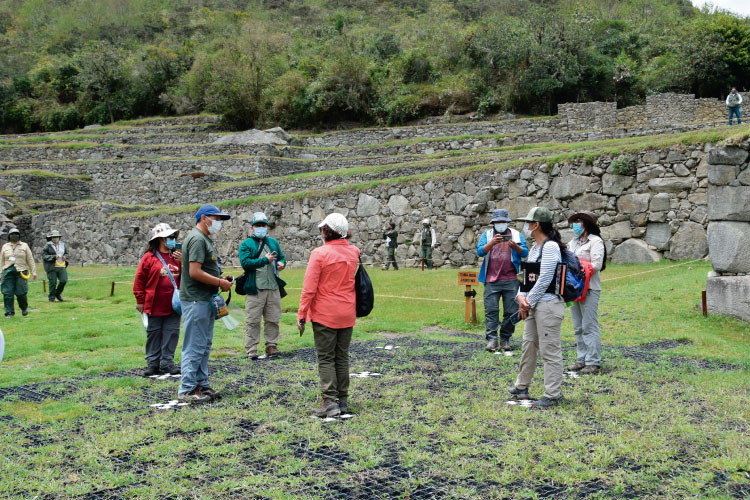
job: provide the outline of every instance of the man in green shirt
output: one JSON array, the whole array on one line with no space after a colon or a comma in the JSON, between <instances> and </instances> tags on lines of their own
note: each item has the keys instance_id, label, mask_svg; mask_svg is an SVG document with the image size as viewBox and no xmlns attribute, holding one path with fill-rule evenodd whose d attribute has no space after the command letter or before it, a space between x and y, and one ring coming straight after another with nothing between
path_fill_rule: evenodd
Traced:
<instances>
[{"instance_id":1,"label":"man in green shirt","mask_svg":"<svg viewBox=\"0 0 750 500\"><path fill-rule=\"evenodd\" d=\"M251 221L252 233L239 247L239 259L247 278L245 282L246 304L246 325L245 348L248 356L252 359L258 359L258 346L261 330L261 319L265 318L264 327L265 347L266 355L270 357L278 355L279 324L281 316L281 298L279 288L286 284L278 277L278 272L285 268L286 262L284 255L277 240L267 235L268 229L268 220L264 212L255 212Z\"/></svg>"},{"instance_id":2,"label":"man in green shirt","mask_svg":"<svg viewBox=\"0 0 750 500\"><path fill-rule=\"evenodd\" d=\"M383 270L388 270L392 263L394 270L398 270L398 265L396 261L396 253L398 234L395 228L395 223L390 223L388 227L383 227L383 237L386 241L387 253L387 258L386 263L383 267Z\"/></svg>"},{"instance_id":3,"label":"man in green shirt","mask_svg":"<svg viewBox=\"0 0 750 500\"><path fill-rule=\"evenodd\" d=\"M181 366L181 382L178 392L178 398L181 402L196 403L206 402L219 397L219 393L211 388L208 382L208 360L211 350L216 312L213 303L213 297L219 290L226 291L231 288L231 282L221 277L220 259L209 236L215 236L221 228L222 221L231 218L228 214L221 212L215 205L202 205L196 214L196 225L188 234L183 242L180 298L182 310L184 331Z\"/></svg>"}]
</instances>

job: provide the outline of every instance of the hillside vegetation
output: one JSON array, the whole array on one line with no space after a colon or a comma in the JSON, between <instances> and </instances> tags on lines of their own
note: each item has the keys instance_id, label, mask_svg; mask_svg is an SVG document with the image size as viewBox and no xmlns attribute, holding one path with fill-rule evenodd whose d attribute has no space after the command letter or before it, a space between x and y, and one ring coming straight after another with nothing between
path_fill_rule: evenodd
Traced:
<instances>
[{"instance_id":1,"label":"hillside vegetation","mask_svg":"<svg viewBox=\"0 0 750 500\"><path fill-rule=\"evenodd\" d=\"M221 114L228 127L271 126L329 128L346 121L373 124L397 124L428 115L473 112L481 118L496 113L555 114L557 102L615 100L622 106L640 103L648 93L668 91L692 92L701 97L723 97L730 86L750 87L750 21L721 12L713 13L693 8L689 0L636 0L616 2L605 0L183 0L7 0L0 4L0 128L6 132L53 131L144 116L207 112Z\"/></svg>"}]
</instances>

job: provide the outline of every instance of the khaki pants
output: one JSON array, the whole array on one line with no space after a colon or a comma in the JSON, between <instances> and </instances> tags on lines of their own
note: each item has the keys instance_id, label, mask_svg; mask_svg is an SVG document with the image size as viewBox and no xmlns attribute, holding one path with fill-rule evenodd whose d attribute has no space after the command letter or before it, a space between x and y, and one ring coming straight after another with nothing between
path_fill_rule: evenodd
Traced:
<instances>
[{"instance_id":1,"label":"khaki pants","mask_svg":"<svg viewBox=\"0 0 750 500\"><path fill-rule=\"evenodd\" d=\"M279 290L267 290L258 290L258 295L246 295L246 324L245 347L247 354L257 350L260 338L261 328L261 318L264 318L264 334L266 346L277 346L279 335L279 325L281 314L281 302Z\"/></svg>"},{"instance_id":2,"label":"khaki pants","mask_svg":"<svg viewBox=\"0 0 750 500\"><path fill-rule=\"evenodd\" d=\"M349 366L349 347L352 335L353 327L334 329L321 324L313 322L314 339L317 352L320 384L323 399L334 400L347 399L350 379Z\"/></svg>"},{"instance_id":3,"label":"khaki pants","mask_svg":"<svg viewBox=\"0 0 750 500\"><path fill-rule=\"evenodd\" d=\"M546 302L538 302L535 308L531 309L526 319L522 343L522 354L520 362L519 371L515 386L520 389L524 389L530 386L537 365L537 349L542 358L544 371L545 396L552 399L562 397L561 386L563 374L563 359L561 347L561 324L564 316L565 306L561 298Z\"/></svg>"}]
</instances>

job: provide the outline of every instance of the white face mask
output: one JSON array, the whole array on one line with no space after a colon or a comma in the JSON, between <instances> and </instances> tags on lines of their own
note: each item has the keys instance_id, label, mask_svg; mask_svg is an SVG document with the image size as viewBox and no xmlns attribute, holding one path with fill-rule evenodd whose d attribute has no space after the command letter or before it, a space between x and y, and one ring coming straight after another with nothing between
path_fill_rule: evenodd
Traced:
<instances>
[{"instance_id":1,"label":"white face mask","mask_svg":"<svg viewBox=\"0 0 750 500\"><path fill-rule=\"evenodd\" d=\"M494 226L495 231L499 233L504 233L507 229L509 224L505 223L495 223Z\"/></svg>"},{"instance_id":2,"label":"white face mask","mask_svg":"<svg viewBox=\"0 0 750 500\"><path fill-rule=\"evenodd\" d=\"M221 228L222 224L222 220L212 220L212 221L211 225L207 225L207 229L209 233L213 235L219 232Z\"/></svg>"},{"instance_id":3,"label":"white face mask","mask_svg":"<svg viewBox=\"0 0 750 500\"><path fill-rule=\"evenodd\" d=\"M523 232L526 237L531 237L532 233L532 232L529 227L529 223L527 222L526 222L523 227Z\"/></svg>"}]
</instances>

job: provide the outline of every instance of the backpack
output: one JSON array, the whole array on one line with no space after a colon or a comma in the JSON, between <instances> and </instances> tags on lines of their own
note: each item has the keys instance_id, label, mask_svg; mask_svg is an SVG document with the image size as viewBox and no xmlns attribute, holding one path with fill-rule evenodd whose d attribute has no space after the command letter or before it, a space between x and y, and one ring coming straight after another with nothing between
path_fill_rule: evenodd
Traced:
<instances>
[{"instance_id":1,"label":"backpack","mask_svg":"<svg viewBox=\"0 0 750 500\"><path fill-rule=\"evenodd\" d=\"M561 295L565 302L573 302L582 295L585 283L585 274L582 268L579 260L575 253L566 248L561 250L562 262L558 263L555 273L555 277L546 292ZM537 260L537 264L541 261L544 245L550 240L545 240L540 249Z\"/></svg>"},{"instance_id":2,"label":"backpack","mask_svg":"<svg viewBox=\"0 0 750 500\"><path fill-rule=\"evenodd\" d=\"M355 276L356 313L356 317L365 317L371 312L374 306L374 291L370 278L361 262L361 256L359 262L359 266Z\"/></svg>"},{"instance_id":3,"label":"backpack","mask_svg":"<svg viewBox=\"0 0 750 500\"><path fill-rule=\"evenodd\" d=\"M740 103L740 97L738 93L730 93L727 100L728 104L728 107L735 107L739 105Z\"/></svg>"}]
</instances>

